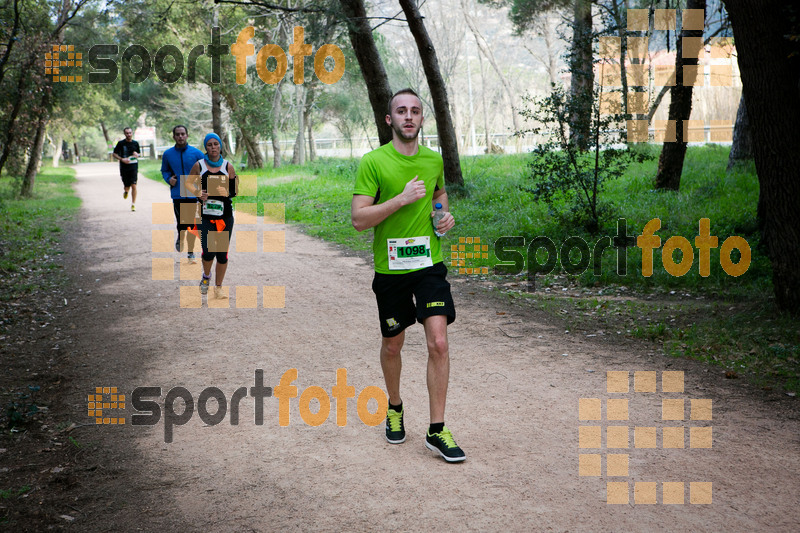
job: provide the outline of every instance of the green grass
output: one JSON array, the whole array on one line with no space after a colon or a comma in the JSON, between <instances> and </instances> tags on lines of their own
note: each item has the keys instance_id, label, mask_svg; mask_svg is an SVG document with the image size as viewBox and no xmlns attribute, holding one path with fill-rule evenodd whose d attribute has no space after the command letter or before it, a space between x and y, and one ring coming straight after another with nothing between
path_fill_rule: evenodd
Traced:
<instances>
[{"instance_id":1,"label":"green grass","mask_svg":"<svg viewBox=\"0 0 800 533\"><path fill-rule=\"evenodd\" d=\"M627 220L629 234L641 234L645 224L653 218L661 219L661 228L656 233L661 239L662 246L671 236L683 236L694 248L694 239L698 235L700 218L710 219L710 235L718 237L718 247L710 251L711 275L704 278L699 275L699 257L695 248L692 267L684 276L676 277L668 273L662 265L661 250L656 250L653 257L654 271L650 279L641 275L641 250L637 247L629 249L629 272L639 272L633 278L638 285L645 287L682 288L708 292L723 292L732 295L772 291L769 261L758 251L759 235L756 219L756 210L759 187L754 165L726 172L729 148L715 145L709 145L701 148L691 147L687 152L679 191L653 192L652 182L657 166L656 159L632 165L623 177L609 184L604 198L616 205L620 216ZM721 268L719 248L727 238L735 235L744 238L749 244L752 256L750 266L745 275L738 278L731 277ZM609 253L603 269L605 276L586 276L584 281L588 284L598 279L602 282L614 280L613 255ZM674 258L677 263L682 253L676 252ZM734 252L734 260L739 260L738 253Z\"/></svg>"},{"instance_id":2,"label":"green grass","mask_svg":"<svg viewBox=\"0 0 800 533\"><path fill-rule=\"evenodd\" d=\"M751 375L759 386L769 389L777 384L789 391L800 392L800 332L797 328L797 319L785 314L777 314L765 308L755 301L732 311L727 306L715 303L694 313L711 313L710 317L696 316L694 322L665 336L664 345L666 352L674 356L683 356L701 360L738 374L743 373Z\"/></svg>"},{"instance_id":3,"label":"green grass","mask_svg":"<svg viewBox=\"0 0 800 533\"><path fill-rule=\"evenodd\" d=\"M457 231L460 236L480 236L491 244L500 236L523 236L527 245L534 237L548 237L559 250L568 237L580 237L592 253L600 238L616 236L618 218L625 219L628 237L641 234L646 223L655 218L661 219L661 227L656 233L663 245L672 236L683 236L693 247L701 217L710 219L710 234L717 237L719 246L730 236L737 235L748 241L753 256L747 274L737 279L727 275L720 265L719 248L710 250L710 277L699 276L699 257L695 249L691 270L681 277L672 276L663 268L660 248L653 252L653 276L643 277L641 250L635 246L627 248L626 275L618 275L616 252L610 247L603 252L600 273L595 273L591 265L576 279L584 286L623 284L646 290L658 288L670 290L680 288L703 292L724 292L731 295L771 291L769 263L756 248L759 241L755 216L758 185L753 166L726 173L728 149L712 145L688 150L680 192L654 192L652 186L657 164L655 159L631 165L621 177L609 182L600 199L613 205L613 215L606 218L599 234L591 236L581 228L569 225L549 211L546 205L534 202L531 195L520 188L530 186L526 161L530 156L503 156L462 159L468 198L450 203L458 224ZM497 262L490 244L489 259L472 264L492 267ZM541 250L537 256L539 263L545 263L546 254ZM527 248L514 248L527 259ZM681 251L674 253L675 262L680 261ZM578 259L578 253L573 251L572 260ZM565 273L558 267L554 274ZM734 252L734 260L738 260L738 252Z\"/></svg>"},{"instance_id":4,"label":"green grass","mask_svg":"<svg viewBox=\"0 0 800 533\"><path fill-rule=\"evenodd\" d=\"M80 206L80 201L74 193L72 186L75 181L75 172L70 168L43 167L36 179L33 198L18 198L16 181L5 178L0 181L0 271L5 281L0 287L0 301L14 300L47 288L54 280L48 273L58 270L60 266L54 262L55 256L61 253L57 245L65 228L64 222L73 219Z\"/></svg>"},{"instance_id":5,"label":"green grass","mask_svg":"<svg viewBox=\"0 0 800 533\"><path fill-rule=\"evenodd\" d=\"M286 220L299 223L304 231L310 235L341 244L357 250L371 249L371 232L357 233L350 224L350 202L357 161L329 159L304 165L285 165L278 169L266 168L255 170L236 170L241 175L257 175L258 197L240 195L233 200L235 204L257 203L257 215L263 215L264 203L284 204ZM163 183L160 171L160 162L148 161L140 164L140 172L150 179Z\"/></svg>"},{"instance_id":6,"label":"green grass","mask_svg":"<svg viewBox=\"0 0 800 533\"><path fill-rule=\"evenodd\" d=\"M569 236L583 238L591 251L601 237L616 235L617 218L626 219L628 236L640 235L645 224L653 218L661 219L661 228L656 233L663 245L671 236L682 236L693 245L700 218L710 218L711 235L718 237L719 246L730 236L739 235L749 242L752 255L750 267L744 276L732 278L720 267L719 248L710 250L711 276L699 276L699 258L695 248L692 267L687 274L676 278L662 267L661 249L655 249L653 256L654 273L650 278L642 275L641 250L635 246L627 248L626 275L617 274L615 250L604 250L599 275L590 267L578 276L570 276L584 286L623 284L645 290L660 289L669 290L680 289L737 296L771 291L769 262L758 250L758 236L755 214L758 185L753 166L726 174L727 148L712 145L688 150L680 192L652 192L652 182L657 163L655 159L632 165L622 177L610 182L602 198L615 206L615 215L606 220L599 235L591 235L579 228L569 227L523 189L530 184L527 167L528 155L463 157L462 164L465 186L463 194L451 197L451 209L458 225L443 241L444 249L460 244L459 237L479 237L482 244L488 244L488 257L467 259L465 266L492 268L498 262L494 252L494 243L500 236L523 236L527 245L534 237L545 236L559 249ZM256 171L259 177L258 202L285 202L287 220L299 223L310 234L360 250L370 249L370 235L356 233L350 224L349 210L357 161L345 159L317 160L303 167L286 166L278 170L264 169ZM269 186L271 181L283 176L296 176L293 182ZM527 247L516 248L527 260ZM675 251L674 260L680 261L681 251ZM538 258L543 263L546 255L540 250ZM160 180L156 171L147 175ZM253 200L239 197L239 203ZM558 266L553 274L564 273ZM465 252L474 251L467 244ZM734 260L738 260L738 252L734 251Z\"/></svg>"},{"instance_id":7,"label":"green grass","mask_svg":"<svg viewBox=\"0 0 800 533\"><path fill-rule=\"evenodd\" d=\"M166 187L166 183L164 182L160 172L161 164L161 160L140 159L138 163L138 168L139 174L155 181L163 182Z\"/></svg>"},{"instance_id":8,"label":"green grass","mask_svg":"<svg viewBox=\"0 0 800 533\"><path fill-rule=\"evenodd\" d=\"M305 167L289 166L277 170L271 169L258 172L259 180L258 203L285 203L286 220L299 222L306 233L361 251L371 249L372 236L370 232L357 233L351 224L350 211L352 190L357 164L355 160L332 160L316 161ZM273 184L274 178L281 175L295 176L292 182Z\"/></svg>"},{"instance_id":9,"label":"green grass","mask_svg":"<svg viewBox=\"0 0 800 533\"><path fill-rule=\"evenodd\" d=\"M653 251L653 276L642 276L641 250L635 246L627 249L626 276L616 273L616 254L612 249L603 253L599 275L590 268L578 276L560 270L536 277L537 290L555 283L575 287L594 295L627 287L620 302L595 296L575 299L541 293L509 295L533 300L541 309L585 327L602 327L660 345L670 355L693 357L748 376L765 388L776 386L797 392L800 385L800 335L793 320L773 309L770 264L758 248L759 238L755 216L759 185L753 164L726 173L728 148L712 145L688 148L679 192L653 192L657 158L631 165L621 177L609 182L601 198L614 205L613 216L605 220L599 235L591 235L566 223L522 189L529 186L528 155L463 157L461 163L466 186L457 194L451 194L450 205L458 226L443 239L443 251L460 244L459 238L478 237L488 246L487 258L465 259L466 267L495 266L494 242L500 236L522 236L527 244L536 236L548 236L558 248L569 236L579 236L592 248L601 236L615 236L618 217L626 220L628 236L641 235L644 225L653 218L661 219L661 227L656 233L662 245L672 236L683 236L694 247L691 271L676 278L663 268L660 248ZM350 204L358 161L347 159L318 160L305 166L258 170L258 203L285 203L287 221L295 222L309 234L359 250L371 249L372 232L357 233L350 224ZM718 247L731 235L743 236L751 248L751 264L745 275L733 278L720 267L719 248L710 250L711 276L700 277L698 252L694 245L700 218L710 218L710 235L718 237ZM491 274L488 278L500 283L511 279ZM658 156L658 146L644 147ZM653 300L639 298L646 293L656 296ZM252 202L253 198L238 198L237 202ZM673 260L680 261L681 252L676 251ZM289 176L293 181L278 184ZM527 257L526 247L518 250ZM524 279L524 272L513 280Z\"/></svg>"},{"instance_id":10,"label":"green grass","mask_svg":"<svg viewBox=\"0 0 800 533\"><path fill-rule=\"evenodd\" d=\"M686 357L699 360L721 369L727 377L741 377L766 390L778 389L797 394L800 390L800 331L797 327L797 319L786 314L776 312L765 298L754 297L747 301L733 304L717 299L682 298L678 295L643 299L641 294L630 294L619 287L609 287L598 290L589 290L584 297L565 297L555 293L505 292L510 301L521 301L564 321L565 328L576 333L595 333L602 329L607 336L622 335L642 340L662 349L665 354L675 357Z\"/></svg>"},{"instance_id":11,"label":"green grass","mask_svg":"<svg viewBox=\"0 0 800 533\"><path fill-rule=\"evenodd\" d=\"M559 250L568 237L580 237L592 251L600 238L616 236L619 217L626 221L628 237L640 235L646 223L655 218L661 219L661 227L656 233L663 245L670 237L681 236L693 244L701 217L710 219L711 235L718 237L718 246L710 252L710 276L699 275L699 258L696 248L689 272L676 278L663 268L660 248L653 251L653 275L643 276L641 250L635 246L627 248L626 274L617 273L617 254L611 247L603 251L600 271L595 273L592 264L581 274L568 276L584 286L623 284L643 290L672 290L681 289L710 294L723 294L733 298L749 294L771 292L770 266L758 249L759 238L755 216L758 185L753 166L726 173L728 148L711 145L688 148L680 192L653 192L652 185L657 163L655 158L631 165L623 176L609 183L601 198L614 206L614 214L606 219L599 234L591 235L579 228L571 227L522 188L530 186L527 164L531 155L462 157L465 186L461 194L451 196L451 209L458 225L442 242L448 253L452 245L466 244L466 252L475 251L459 238L478 237L488 246L487 257L473 257L465 261L465 266L492 268L498 261L494 252L494 243L500 236L522 236L527 246L534 237L547 236ZM259 203L258 214L262 214L263 203L284 203L287 220L300 224L309 234L359 250L370 249L371 232L357 233L350 225L350 206L357 159L322 159L301 167L288 165L281 168L240 171L258 175L258 197L237 197L237 203ZM731 235L743 237L751 247L751 263L745 275L734 279L720 266L719 247ZM150 179L161 181L158 161L143 161L139 170ZM527 247L519 247L517 251L527 260ZM542 264L546 258L543 250L536 256ZM674 253L674 260L679 262L682 254L679 250ZM565 273L558 264L552 275Z\"/></svg>"},{"instance_id":12,"label":"green grass","mask_svg":"<svg viewBox=\"0 0 800 533\"><path fill-rule=\"evenodd\" d=\"M25 485L18 489L8 489L0 490L0 499L7 499L16 498L26 493L31 490L31 486Z\"/></svg>"}]
</instances>

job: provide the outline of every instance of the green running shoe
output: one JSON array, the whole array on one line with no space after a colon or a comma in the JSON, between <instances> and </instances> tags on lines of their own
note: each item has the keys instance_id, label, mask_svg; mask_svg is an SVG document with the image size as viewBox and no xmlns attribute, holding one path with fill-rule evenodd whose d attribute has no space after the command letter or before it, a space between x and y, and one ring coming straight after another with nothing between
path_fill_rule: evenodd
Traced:
<instances>
[{"instance_id":1,"label":"green running shoe","mask_svg":"<svg viewBox=\"0 0 800 533\"><path fill-rule=\"evenodd\" d=\"M208 293L209 285L210 278L202 278L200 282L200 292L202 295L206 295Z\"/></svg>"},{"instance_id":2,"label":"green running shoe","mask_svg":"<svg viewBox=\"0 0 800 533\"><path fill-rule=\"evenodd\" d=\"M437 452L448 462L460 462L466 459L465 454L460 447L456 444L450 431L446 426L442 431L432 435L428 433L426 437L426 447Z\"/></svg>"},{"instance_id":3,"label":"green running shoe","mask_svg":"<svg viewBox=\"0 0 800 533\"><path fill-rule=\"evenodd\" d=\"M406 438L403 419L404 406L400 413L391 408L388 408L386 422L386 440L392 444L399 444L404 442Z\"/></svg>"}]
</instances>

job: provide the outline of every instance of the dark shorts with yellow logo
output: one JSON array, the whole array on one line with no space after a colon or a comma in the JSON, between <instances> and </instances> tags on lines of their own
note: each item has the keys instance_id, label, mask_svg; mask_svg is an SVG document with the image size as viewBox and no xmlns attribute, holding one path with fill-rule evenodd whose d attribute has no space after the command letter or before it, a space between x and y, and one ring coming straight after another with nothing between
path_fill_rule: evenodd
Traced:
<instances>
[{"instance_id":1,"label":"dark shorts with yellow logo","mask_svg":"<svg viewBox=\"0 0 800 533\"><path fill-rule=\"evenodd\" d=\"M449 283L446 279L447 271L443 261L430 267L405 274L384 274L376 272L372 285L372 289L377 299L382 337L393 337L401 333L404 329L418 321L422 323L425 318L437 315L446 315L448 325L455 321L456 314Z\"/></svg>"}]
</instances>

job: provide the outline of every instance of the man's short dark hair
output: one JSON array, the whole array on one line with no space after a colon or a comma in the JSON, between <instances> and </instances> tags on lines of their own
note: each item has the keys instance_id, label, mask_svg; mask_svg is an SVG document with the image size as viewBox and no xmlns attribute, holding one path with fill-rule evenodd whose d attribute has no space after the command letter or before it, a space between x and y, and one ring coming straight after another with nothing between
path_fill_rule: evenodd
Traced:
<instances>
[{"instance_id":1,"label":"man's short dark hair","mask_svg":"<svg viewBox=\"0 0 800 533\"><path fill-rule=\"evenodd\" d=\"M126 130L131 130L132 133L132 128L130 127L126 127L123 129L123 133L125 133Z\"/></svg>"},{"instance_id":2,"label":"man's short dark hair","mask_svg":"<svg viewBox=\"0 0 800 533\"><path fill-rule=\"evenodd\" d=\"M420 108L421 106L421 99L417 93L413 89L409 88L403 88L394 93L390 99L387 106L387 114L390 115L392 114L392 103L394 98L402 94L408 94L412 95L416 97L420 100Z\"/></svg>"},{"instance_id":3,"label":"man's short dark hair","mask_svg":"<svg viewBox=\"0 0 800 533\"><path fill-rule=\"evenodd\" d=\"M172 134L175 135L177 129L179 128L183 128L188 136L188 128L184 125L175 125L172 130Z\"/></svg>"}]
</instances>

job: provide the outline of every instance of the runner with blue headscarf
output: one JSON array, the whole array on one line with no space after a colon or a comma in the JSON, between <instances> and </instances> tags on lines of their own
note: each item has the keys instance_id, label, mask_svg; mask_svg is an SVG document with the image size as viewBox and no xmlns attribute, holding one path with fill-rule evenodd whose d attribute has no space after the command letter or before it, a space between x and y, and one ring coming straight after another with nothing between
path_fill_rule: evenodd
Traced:
<instances>
[{"instance_id":1,"label":"runner with blue headscarf","mask_svg":"<svg viewBox=\"0 0 800 533\"><path fill-rule=\"evenodd\" d=\"M206 152L203 159L197 161L190 172L190 178L187 182L187 189L194 192L202 203L201 236L203 276L200 282L200 290L202 294L207 294L210 282L212 263L216 259L214 296L218 298L227 298L221 289L228 263L228 252L234 221L231 199L237 194L238 180L232 164L221 157L221 138L213 132L204 137Z\"/></svg>"}]
</instances>

